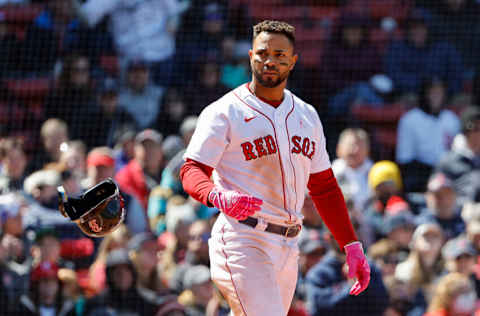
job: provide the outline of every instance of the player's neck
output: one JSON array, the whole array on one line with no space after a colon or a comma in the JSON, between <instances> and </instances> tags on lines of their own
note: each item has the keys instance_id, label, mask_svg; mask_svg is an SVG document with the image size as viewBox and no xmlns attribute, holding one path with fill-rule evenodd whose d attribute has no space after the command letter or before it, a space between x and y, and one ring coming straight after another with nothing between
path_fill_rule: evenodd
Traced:
<instances>
[{"instance_id":1,"label":"player's neck","mask_svg":"<svg viewBox=\"0 0 480 316\"><path fill-rule=\"evenodd\" d=\"M258 98L267 103L277 108L283 100L284 94L284 90L286 85L286 81L276 87L272 88L268 88L261 85L253 79L247 86L251 93L253 94Z\"/></svg>"}]
</instances>

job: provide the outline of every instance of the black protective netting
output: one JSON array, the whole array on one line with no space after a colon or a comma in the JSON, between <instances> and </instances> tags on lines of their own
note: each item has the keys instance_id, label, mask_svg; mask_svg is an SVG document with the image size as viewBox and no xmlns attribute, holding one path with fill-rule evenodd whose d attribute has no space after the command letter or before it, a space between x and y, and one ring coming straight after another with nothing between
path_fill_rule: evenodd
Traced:
<instances>
[{"instance_id":1,"label":"black protective netting","mask_svg":"<svg viewBox=\"0 0 480 316\"><path fill-rule=\"evenodd\" d=\"M321 118L334 171L346 199L354 225L372 262L372 280L368 291L357 297L348 296L349 281L342 270L344 259L324 254L330 248L323 225L310 200L304 204L305 226L300 239L300 266L298 286L289 315L424 315L473 315L480 294L480 279L476 262L480 244L480 183L480 114L479 103L480 1L474 0L117 0L0 0L0 315L227 315L230 308L208 280L208 237L217 212L193 201L184 191L178 177L182 154L202 109L232 89L251 80L249 57L253 25L263 20L283 20L295 26L295 51L300 58L288 81L288 89L315 107ZM126 224L104 239L89 239L57 212L57 185L62 185L74 195L109 177L115 177L126 197L127 213Z\"/></svg>"}]
</instances>

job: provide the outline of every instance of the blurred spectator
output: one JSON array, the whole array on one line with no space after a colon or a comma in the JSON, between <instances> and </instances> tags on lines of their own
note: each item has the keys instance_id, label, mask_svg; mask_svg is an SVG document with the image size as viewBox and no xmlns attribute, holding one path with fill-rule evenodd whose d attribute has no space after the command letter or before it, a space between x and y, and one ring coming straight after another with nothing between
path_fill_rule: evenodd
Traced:
<instances>
[{"instance_id":1,"label":"blurred spectator","mask_svg":"<svg viewBox=\"0 0 480 316\"><path fill-rule=\"evenodd\" d=\"M150 68L145 62L138 60L133 60L128 63L126 74L124 87L119 91L118 100L120 107L127 111L133 118L136 126L140 129L152 128L156 124L159 115L162 109L162 100L164 93L164 89L155 85L150 82Z\"/></svg>"},{"instance_id":2,"label":"blurred spectator","mask_svg":"<svg viewBox=\"0 0 480 316\"><path fill-rule=\"evenodd\" d=\"M87 176L83 184L83 188L86 190L104 180L111 178L113 179L115 174L115 162L112 149L106 147L96 147L90 151L86 160L87 162ZM122 195L125 204L126 214L125 223L132 234L146 231L149 229L144 209L136 197L121 190L120 194Z\"/></svg>"},{"instance_id":3,"label":"blurred spectator","mask_svg":"<svg viewBox=\"0 0 480 316\"><path fill-rule=\"evenodd\" d=\"M45 106L45 114L46 118L58 118L65 121L69 129L69 136L74 139L82 139L89 147L94 140L90 133L97 128L93 119L95 112L95 95L93 87L93 82L90 73L90 62L88 58L82 55L73 54L65 57L62 63L62 69L56 86L47 98Z\"/></svg>"},{"instance_id":4,"label":"blurred spectator","mask_svg":"<svg viewBox=\"0 0 480 316\"><path fill-rule=\"evenodd\" d=\"M61 245L58 236L52 228L44 228L36 232L35 237L35 242L31 248L32 262L32 266L35 267L44 262L55 263L57 266L61 260L60 254L61 250Z\"/></svg>"},{"instance_id":5,"label":"blurred spectator","mask_svg":"<svg viewBox=\"0 0 480 316\"><path fill-rule=\"evenodd\" d=\"M350 13L345 13L338 22L337 28L333 34L325 50L325 55L323 56L320 70L322 74L322 78L324 85L324 91L329 96L350 85L359 81L368 81L371 76L381 72L381 64L377 63L380 58L379 53L375 47L369 43L369 37L371 21L366 17Z\"/></svg>"},{"instance_id":6,"label":"blurred spectator","mask_svg":"<svg viewBox=\"0 0 480 316\"><path fill-rule=\"evenodd\" d=\"M115 165L115 161L113 157L113 151L108 147L96 147L91 150L88 155L86 159L87 173L87 177L83 183L83 187L85 190L105 180L114 176Z\"/></svg>"},{"instance_id":7,"label":"blurred spectator","mask_svg":"<svg viewBox=\"0 0 480 316\"><path fill-rule=\"evenodd\" d=\"M185 147L174 155L167 163L163 171L160 186L153 189L149 197L148 206L148 215L158 234L165 229L164 222L160 217L164 216L166 213L167 200L174 195L180 195L186 198L188 197L184 190L179 178L180 169L184 162L183 155L185 151ZM188 116L183 121L180 127L180 134L183 140L182 142L184 147L189 143L197 124L197 116ZM211 213L206 206L196 203L191 199L187 200L195 209L199 218L205 218L210 217Z\"/></svg>"},{"instance_id":8,"label":"blurred spectator","mask_svg":"<svg viewBox=\"0 0 480 316\"><path fill-rule=\"evenodd\" d=\"M323 219L319 216L316 208L310 195L305 193L305 198L304 203L302 209L302 213L304 217L303 220L303 225L302 230L307 231L307 232L311 230L320 231L323 226Z\"/></svg>"},{"instance_id":9,"label":"blurred spectator","mask_svg":"<svg viewBox=\"0 0 480 316\"><path fill-rule=\"evenodd\" d=\"M398 247L397 243L390 239L384 238L371 245L368 250L368 254L369 258L374 261L381 271L384 282L390 277L394 275L396 266L402 259L402 255Z\"/></svg>"},{"instance_id":10,"label":"blurred spectator","mask_svg":"<svg viewBox=\"0 0 480 316\"><path fill-rule=\"evenodd\" d=\"M42 169L46 164L59 161L61 153L61 146L66 143L69 139L68 131L68 127L64 120L54 118L50 118L43 123L40 130L40 134L42 143L42 147L33 159L32 167L34 171L35 170Z\"/></svg>"},{"instance_id":11,"label":"blurred spectator","mask_svg":"<svg viewBox=\"0 0 480 316\"><path fill-rule=\"evenodd\" d=\"M0 232L0 313L3 315L15 315L15 312L18 312L18 307L14 304L18 299L19 296L27 291L30 278L29 274L30 270L30 259L21 264L18 261L18 257L23 255L25 251L23 242L21 240L14 236Z\"/></svg>"},{"instance_id":12,"label":"blurred spectator","mask_svg":"<svg viewBox=\"0 0 480 316\"><path fill-rule=\"evenodd\" d=\"M88 291L94 294L98 294L104 290L106 285L106 263L109 253L116 249L126 248L128 241L131 237L131 234L125 225L121 224L117 229L103 238L98 248L95 260L89 268L89 280Z\"/></svg>"},{"instance_id":13,"label":"blurred spectator","mask_svg":"<svg viewBox=\"0 0 480 316\"><path fill-rule=\"evenodd\" d=\"M141 233L132 237L132 238L128 243L129 255L135 268L137 275L137 290L141 298L153 305L162 305L168 302L177 302L177 296L168 288L161 275L157 265L161 257L162 250L156 236L150 233Z\"/></svg>"},{"instance_id":14,"label":"blurred spectator","mask_svg":"<svg viewBox=\"0 0 480 316\"><path fill-rule=\"evenodd\" d=\"M201 316L205 315L207 306L209 302L213 297L214 292L213 284L210 278L210 271L208 267L203 265L194 265L196 266L189 267L184 276L183 283L185 289L178 299L186 308L186 316Z\"/></svg>"},{"instance_id":15,"label":"blurred spectator","mask_svg":"<svg viewBox=\"0 0 480 316\"><path fill-rule=\"evenodd\" d=\"M409 289L408 284L403 281L399 280L392 276L388 276L385 281L390 296L389 305L385 312L384 316L396 316L400 315L411 316L419 316L423 315L426 308L426 303L424 298L421 292L413 292Z\"/></svg>"},{"instance_id":16,"label":"blurred spectator","mask_svg":"<svg viewBox=\"0 0 480 316\"><path fill-rule=\"evenodd\" d=\"M167 163L170 162L173 157L177 154L185 149L185 144L181 136L177 135L169 135L164 140L162 145L162 149L164 153L165 160Z\"/></svg>"},{"instance_id":17,"label":"blurred spectator","mask_svg":"<svg viewBox=\"0 0 480 316\"><path fill-rule=\"evenodd\" d=\"M51 227L55 228L58 234L61 239L68 238L77 238L82 235L79 229L58 211L58 197L57 188L60 184L60 174L54 170L39 170L29 175L24 182L24 190L27 196L28 209L22 219L24 228L30 230L36 230L47 227Z\"/></svg>"},{"instance_id":18,"label":"blurred spectator","mask_svg":"<svg viewBox=\"0 0 480 316\"><path fill-rule=\"evenodd\" d=\"M468 239L464 237L458 237L449 240L442 248L442 255L445 261L445 268L448 273L457 272L462 274L468 277L473 277L474 269L476 262L476 256L477 254L475 249Z\"/></svg>"},{"instance_id":19,"label":"blurred spectator","mask_svg":"<svg viewBox=\"0 0 480 316\"><path fill-rule=\"evenodd\" d=\"M396 41L391 44L385 57L385 69L387 74L394 82L395 89L400 93L416 93L420 91L422 78L429 77L438 77L446 82L447 90L449 95L457 93L461 90L463 83L463 62L461 56L453 46L445 42L435 41L430 34L430 30L428 14L418 10L413 12L407 20L406 27L406 39L401 41Z\"/></svg>"},{"instance_id":20,"label":"blurred spectator","mask_svg":"<svg viewBox=\"0 0 480 316\"><path fill-rule=\"evenodd\" d=\"M336 118L341 117L344 115L349 115L350 109L354 106L365 106L365 105L377 108L381 108L385 106L385 104L392 101L393 97L393 88L394 90L393 82L390 78L382 74L375 74L367 81L363 81L355 83L343 89L328 100L328 113Z\"/></svg>"},{"instance_id":21,"label":"blurred spectator","mask_svg":"<svg viewBox=\"0 0 480 316\"><path fill-rule=\"evenodd\" d=\"M441 173L435 173L430 177L425 195L426 198L427 208L423 209L416 220L417 224L432 222L439 224L442 228L447 239L456 237L465 231L465 224L461 216L460 208L456 201L456 193L453 187L453 182Z\"/></svg>"},{"instance_id":22,"label":"blurred spectator","mask_svg":"<svg viewBox=\"0 0 480 316\"><path fill-rule=\"evenodd\" d=\"M429 305L428 310L425 316L454 316L479 315L479 309L476 307L478 298L475 293L472 285L468 277L459 273L451 273L441 278L435 288L435 292Z\"/></svg>"},{"instance_id":23,"label":"blurred spectator","mask_svg":"<svg viewBox=\"0 0 480 316\"><path fill-rule=\"evenodd\" d=\"M184 262L180 263L177 267L171 281L171 287L180 292L185 289L185 285L183 282L185 275L189 268L195 265L201 265L210 266L210 262L208 250L208 240L210 236L211 227L207 220L198 220L193 222L189 228L189 240L187 245L187 249Z\"/></svg>"},{"instance_id":24,"label":"blurred spectator","mask_svg":"<svg viewBox=\"0 0 480 316\"><path fill-rule=\"evenodd\" d=\"M470 107L462 112L461 116L462 132L465 137L465 143L461 146L452 149L439 163L437 167L439 171L443 172L448 177L454 181L455 192L456 190L462 203L465 200L476 201L480 201L480 121L480 110L476 107Z\"/></svg>"},{"instance_id":25,"label":"blurred spectator","mask_svg":"<svg viewBox=\"0 0 480 316\"><path fill-rule=\"evenodd\" d=\"M57 275L61 283L62 301L71 302L74 306L75 310L74 315L78 314L79 309L83 308L85 302L85 298L82 294L80 286L78 280L77 273L73 270L65 268L60 268Z\"/></svg>"},{"instance_id":26,"label":"blurred spectator","mask_svg":"<svg viewBox=\"0 0 480 316\"><path fill-rule=\"evenodd\" d=\"M299 271L294 298L292 305L298 308L301 308L306 299L306 276L313 266L315 266L326 255L329 250L329 246L324 237L321 231L313 229L307 230L302 229L298 244L300 253L299 254Z\"/></svg>"},{"instance_id":27,"label":"blurred spectator","mask_svg":"<svg viewBox=\"0 0 480 316\"><path fill-rule=\"evenodd\" d=\"M454 113L444 108L446 104L446 88L443 82L437 79L430 79L423 82L420 93L419 102L419 106L405 113L399 120L398 127L396 153L396 160L400 165L404 179L405 189L408 192L421 192L425 187L427 179L432 169L449 149L454 137L460 130L460 121ZM425 133L426 129L430 133Z\"/></svg>"},{"instance_id":28,"label":"blurred spectator","mask_svg":"<svg viewBox=\"0 0 480 316\"><path fill-rule=\"evenodd\" d=\"M430 299L431 295L432 286L438 276L442 271L443 267L443 263L441 259L441 249L445 240L444 234L440 226L434 223L430 223L420 225L416 228L412 237L410 253L406 260L398 264L395 271L395 278L406 283L410 292L413 293L420 291L427 301Z\"/></svg>"},{"instance_id":29,"label":"blurred spectator","mask_svg":"<svg viewBox=\"0 0 480 316\"><path fill-rule=\"evenodd\" d=\"M162 112L160 113L159 120L158 124L160 131L166 135L178 134L178 128L182 121L188 113L188 106L185 100L183 93L179 89L175 88L169 88L165 94L163 99Z\"/></svg>"},{"instance_id":30,"label":"blurred spectator","mask_svg":"<svg viewBox=\"0 0 480 316\"><path fill-rule=\"evenodd\" d=\"M25 179L24 184L24 189L25 193L29 194L34 200L44 207L52 210L56 210L58 206L57 186L61 185L60 181L60 177L59 173L53 170L40 170L31 174Z\"/></svg>"},{"instance_id":31,"label":"blurred spectator","mask_svg":"<svg viewBox=\"0 0 480 316\"><path fill-rule=\"evenodd\" d=\"M44 2L45 6L44 10L36 17L31 25L27 29L21 55L21 68L26 71L45 72L53 71L55 63L67 50L80 45L80 36L81 30L78 21L74 19L74 13L69 1L57 0L49 0Z\"/></svg>"},{"instance_id":32,"label":"blurred spectator","mask_svg":"<svg viewBox=\"0 0 480 316\"><path fill-rule=\"evenodd\" d=\"M100 294L88 300L84 311L84 315L89 316L93 316L110 308L115 311L115 315L119 314L140 315L154 315L156 307L143 300L136 289L137 276L134 268L129 258L128 251L121 248L112 251L108 254L106 262L106 274L107 288Z\"/></svg>"},{"instance_id":33,"label":"blurred spectator","mask_svg":"<svg viewBox=\"0 0 480 316\"><path fill-rule=\"evenodd\" d=\"M441 1L435 1L435 5L432 6L433 19L432 28L433 37L437 40L442 41L447 41L456 47L462 55L466 65L470 69L478 63L478 51L479 47L478 38L480 35L480 27L478 19L479 10L478 5L478 1L464 0L443 0Z\"/></svg>"},{"instance_id":34,"label":"blurred spectator","mask_svg":"<svg viewBox=\"0 0 480 316\"><path fill-rule=\"evenodd\" d=\"M193 84L189 92L185 93L189 97L187 102L190 108L190 113L197 115L208 105L227 93L229 89L220 82L220 67L213 59L200 64L197 73L197 79ZM200 93L197 91L203 91Z\"/></svg>"},{"instance_id":35,"label":"blurred spectator","mask_svg":"<svg viewBox=\"0 0 480 316\"><path fill-rule=\"evenodd\" d=\"M0 194L4 194L13 191L21 190L23 186L23 182L26 175L25 171L27 164L27 158L23 147L23 143L22 139L13 137L0 139L0 162L1 166L0 175Z\"/></svg>"},{"instance_id":36,"label":"blurred spectator","mask_svg":"<svg viewBox=\"0 0 480 316\"><path fill-rule=\"evenodd\" d=\"M134 157L134 153L135 137L136 133L134 129L127 127L123 127L116 132L115 137L114 155L116 163L115 164L115 173L124 168L130 161Z\"/></svg>"},{"instance_id":37,"label":"blurred spectator","mask_svg":"<svg viewBox=\"0 0 480 316\"><path fill-rule=\"evenodd\" d=\"M0 68L4 74L8 74L9 71L16 70L17 61L19 44L15 35L7 31L9 26L6 20L6 15L4 12L0 12L0 56L3 56L0 60ZM1 0L0 5L1 7Z\"/></svg>"},{"instance_id":38,"label":"blurred spectator","mask_svg":"<svg viewBox=\"0 0 480 316\"><path fill-rule=\"evenodd\" d=\"M198 219L192 206L185 203L185 198L178 196L172 196L168 201L166 209L165 222L167 233L173 233L175 237L175 244L171 251L172 261L178 264L185 261L188 246L190 238L189 231L191 225Z\"/></svg>"},{"instance_id":39,"label":"blurred spectator","mask_svg":"<svg viewBox=\"0 0 480 316\"><path fill-rule=\"evenodd\" d=\"M372 262L369 263L371 268L371 278L369 286L362 295L356 296L349 295L349 291L353 281L347 278L345 259L345 255L333 239L329 233L327 239L331 246L331 250L320 262L313 266L306 276L306 290L307 298L306 302L308 311L311 316L317 316L326 314L331 315L383 315L388 303L388 294L383 282L381 273L376 265Z\"/></svg>"},{"instance_id":40,"label":"blurred spectator","mask_svg":"<svg viewBox=\"0 0 480 316\"><path fill-rule=\"evenodd\" d=\"M332 168L341 187L347 186L353 200L356 209L363 210L367 201L371 196L371 192L368 185L368 174L373 163L369 157L370 151L370 143L368 134L362 129L356 129L350 128L344 130L340 135L337 147L337 159L332 164Z\"/></svg>"},{"instance_id":41,"label":"blurred spectator","mask_svg":"<svg viewBox=\"0 0 480 316\"><path fill-rule=\"evenodd\" d=\"M62 171L70 171L76 180L79 182L84 180L87 172L86 167L86 162L87 150L86 146L84 142L80 140L73 140L65 143L65 145L61 147L61 154L59 159L59 163ZM68 191L72 194L77 192Z\"/></svg>"},{"instance_id":42,"label":"blurred spectator","mask_svg":"<svg viewBox=\"0 0 480 316\"><path fill-rule=\"evenodd\" d=\"M370 190L374 193L367 203L364 211L365 213L366 221L373 231L375 235L375 241L384 235L384 219L387 215L410 209L407 203L400 197L402 194L402 181L400 171L397 165L393 162L384 160L378 162L373 165L368 174L368 183Z\"/></svg>"},{"instance_id":43,"label":"blurred spectator","mask_svg":"<svg viewBox=\"0 0 480 316\"><path fill-rule=\"evenodd\" d=\"M251 47L251 43L248 41L236 41L230 37L226 37L223 42L223 62L221 66L221 72L220 81L227 89L234 89L237 87L250 81L250 64L248 52ZM228 23L232 23L231 19ZM229 9L230 13L233 10Z\"/></svg>"},{"instance_id":44,"label":"blurred spectator","mask_svg":"<svg viewBox=\"0 0 480 316\"><path fill-rule=\"evenodd\" d=\"M119 171L116 176L119 185L122 190L138 199L146 212L148 205L148 195L153 188L160 183L161 175L164 165L162 147L163 136L155 130L147 129L137 134L135 141L135 155L125 168Z\"/></svg>"},{"instance_id":45,"label":"blurred spectator","mask_svg":"<svg viewBox=\"0 0 480 316\"><path fill-rule=\"evenodd\" d=\"M162 0L154 1L142 1L133 3L118 1L104 1L100 2L92 0L82 3L76 0L66 1L74 4L76 12L82 21L87 23L91 27L95 26L107 16L118 54L121 59L121 64L125 65L132 60L137 59L149 64L153 71L153 79L157 85L168 86L171 82L174 71L175 37L181 13L189 7L189 1ZM148 126L140 126L145 129Z\"/></svg>"},{"instance_id":46,"label":"blurred spectator","mask_svg":"<svg viewBox=\"0 0 480 316\"><path fill-rule=\"evenodd\" d=\"M96 126L95 130L92 131L95 146L101 146L105 145L112 148L115 144L115 136L122 127L127 126L135 128L135 122L133 118L124 108L119 105L119 88L117 82L112 78L105 78L100 84L100 85L97 97L98 108L95 114Z\"/></svg>"},{"instance_id":47,"label":"blurred spectator","mask_svg":"<svg viewBox=\"0 0 480 316\"><path fill-rule=\"evenodd\" d=\"M161 290L162 286L160 281L160 277L156 268L158 259L158 252L160 251L156 236L150 233L140 233L133 236L129 241L127 245L129 252L129 256L134 266L137 276L137 287L155 292Z\"/></svg>"},{"instance_id":48,"label":"blurred spectator","mask_svg":"<svg viewBox=\"0 0 480 316\"><path fill-rule=\"evenodd\" d=\"M179 50L177 55L178 65L178 71L182 76L178 81L179 86L185 86L196 81L189 74L198 72L198 65L203 64L206 59L220 60L222 51L222 45L228 29L227 27L226 12L227 7L225 1L215 1L194 3L184 20L185 24L191 23L191 27L184 25L185 29L189 27L189 29L182 32L177 42L179 45Z\"/></svg>"},{"instance_id":49,"label":"blurred spectator","mask_svg":"<svg viewBox=\"0 0 480 316\"><path fill-rule=\"evenodd\" d=\"M415 219L413 215L407 210L402 211L391 215L386 215L384 223L384 233L386 238L391 241L396 245L398 252L402 251L408 253L408 249L412 238L415 227Z\"/></svg>"},{"instance_id":50,"label":"blurred spectator","mask_svg":"<svg viewBox=\"0 0 480 316\"><path fill-rule=\"evenodd\" d=\"M62 292L61 283L58 277L58 266L54 263L46 261L41 263L32 271L29 292L21 296L19 302L19 315L75 315L74 306L72 301L62 299Z\"/></svg>"}]
</instances>

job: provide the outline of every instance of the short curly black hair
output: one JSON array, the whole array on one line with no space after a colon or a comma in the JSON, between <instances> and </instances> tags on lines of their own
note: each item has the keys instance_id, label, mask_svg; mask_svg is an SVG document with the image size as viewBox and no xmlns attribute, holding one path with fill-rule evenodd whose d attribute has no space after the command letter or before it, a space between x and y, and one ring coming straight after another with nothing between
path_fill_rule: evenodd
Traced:
<instances>
[{"instance_id":1,"label":"short curly black hair","mask_svg":"<svg viewBox=\"0 0 480 316\"><path fill-rule=\"evenodd\" d=\"M295 42L295 27L285 22L281 21L269 20L265 20L253 26L253 40L262 32L274 33L281 34L285 35L290 41L294 46Z\"/></svg>"}]
</instances>

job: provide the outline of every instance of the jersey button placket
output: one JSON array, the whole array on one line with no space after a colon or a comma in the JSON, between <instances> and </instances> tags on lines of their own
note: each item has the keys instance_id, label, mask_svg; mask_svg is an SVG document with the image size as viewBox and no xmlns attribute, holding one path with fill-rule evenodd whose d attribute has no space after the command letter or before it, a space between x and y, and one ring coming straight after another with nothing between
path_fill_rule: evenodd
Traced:
<instances>
[{"instance_id":1,"label":"jersey button placket","mask_svg":"<svg viewBox=\"0 0 480 316\"><path fill-rule=\"evenodd\" d=\"M280 158L282 162L283 170L285 178L286 200L286 205L288 209L287 211L291 212L292 198L290 183L292 182L292 177L290 167L290 163L288 159L289 151L289 142L285 126L285 118L278 111L275 115L275 127L277 131L278 139L278 143L279 142L278 146L282 155Z\"/></svg>"}]
</instances>

